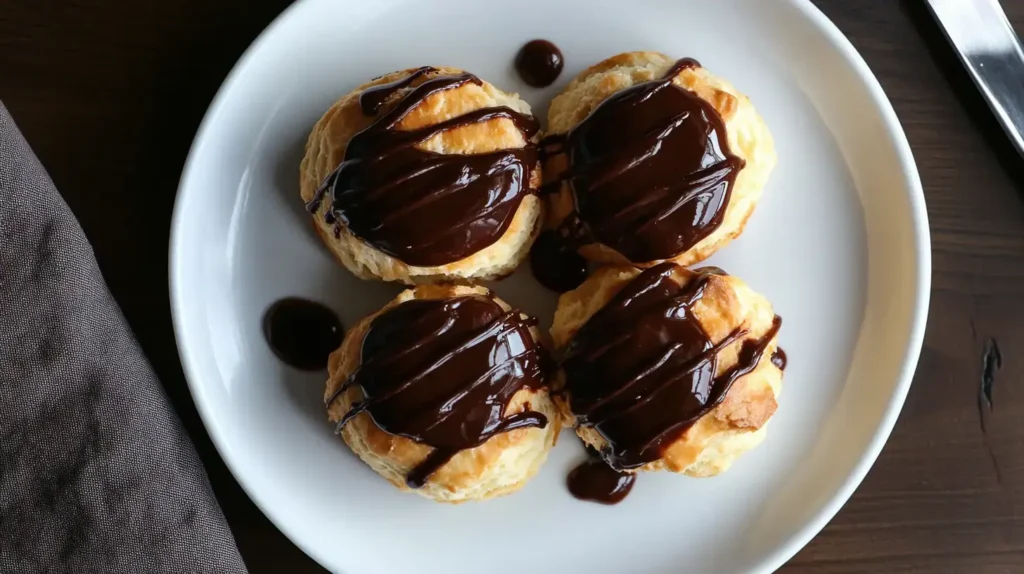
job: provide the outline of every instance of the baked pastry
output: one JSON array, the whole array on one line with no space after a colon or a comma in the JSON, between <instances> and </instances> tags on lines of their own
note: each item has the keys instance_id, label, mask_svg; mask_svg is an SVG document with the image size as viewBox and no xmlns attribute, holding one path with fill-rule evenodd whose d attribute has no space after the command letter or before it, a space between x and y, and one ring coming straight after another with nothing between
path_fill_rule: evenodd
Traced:
<instances>
[{"instance_id":1,"label":"baked pastry","mask_svg":"<svg viewBox=\"0 0 1024 574\"><path fill-rule=\"evenodd\" d=\"M447 285L426 285L405 291L379 311L357 323L329 359L325 398L328 414L351 449L376 472L402 490L412 490L433 500L452 503L485 499L515 491L537 472L556 440L562 421L546 387L547 363L535 320L513 309L482 287Z\"/></svg>"},{"instance_id":2,"label":"baked pastry","mask_svg":"<svg viewBox=\"0 0 1024 574\"><path fill-rule=\"evenodd\" d=\"M766 424L776 410L783 372L772 360L782 319L775 315L770 303L739 280L714 268L692 271L668 262L645 270L613 266L601 268L576 290L561 295L551 332L554 344L561 354L557 401L567 422L572 421L581 440L593 447L612 468L620 471L667 470L692 476L711 476L726 470L739 455L762 442Z\"/></svg>"},{"instance_id":3,"label":"baked pastry","mask_svg":"<svg viewBox=\"0 0 1024 574\"><path fill-rule=\"evenodd\" d=\"M583 71L550 103L547 133L541 145L545 159L546 192L551 192L549 223L587 259L599 263L628 264L646 269L667 260L687 266L705 259L740 234L756 205L776 161L775 145L767 127L747 97L691 59L676 60L658 52L628 52L609 58Z\"/></svg>"},{"instance_id":4,"label":"baked pastry","mask_svg":"<svg viewBox=\"0 0 1024 574\"><path fill-rule=\"evenodd\" d=\"M542 221L543 204L535 194L541 179L535 144L538 125L525 101L459 69L426 67L391 73L364 84L335 103L315 125L307 141L305 158L301 161L300 193L313 215L318 233L341 263L360 278L413 283L484 280L507 275L525 258Z\"/></svg>"}]
</instances>

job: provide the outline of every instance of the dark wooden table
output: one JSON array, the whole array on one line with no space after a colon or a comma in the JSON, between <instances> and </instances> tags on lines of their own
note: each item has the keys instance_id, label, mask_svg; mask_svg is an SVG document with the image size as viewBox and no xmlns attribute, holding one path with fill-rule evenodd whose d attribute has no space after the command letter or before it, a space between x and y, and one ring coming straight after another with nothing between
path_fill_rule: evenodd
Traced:
<instances>
[{"instance_id":1,"label":"dark wooden table","mask_svg":"<svg viewBox=\"0 0 1024 574\"><path fill-rule=\"evenodd\" d=\"M1024 164L1010 149L916 0L817 0L821 8L847 34L880 79L905 128L922 174L931 225L934 269L931 314L917 376L896 429L875 466L851 500L823 532L784 569L793 572L1024 572L1024 380L1024 267ZM313 572L321 569L277 531L239 488L212 447L187 390L174 344L169 311L166 258L170 215L180 171L194 133L214 92L246 45L290 2L283 0L0 0L0 95L90 237L103 272L197 446L251 572ZM982 424L977 397L990 340L1002 350L1003 368L994 374L994 408ZM1024 30L1024 0L1002 0L1011 20Z\"/></svg>"}]
</instances>

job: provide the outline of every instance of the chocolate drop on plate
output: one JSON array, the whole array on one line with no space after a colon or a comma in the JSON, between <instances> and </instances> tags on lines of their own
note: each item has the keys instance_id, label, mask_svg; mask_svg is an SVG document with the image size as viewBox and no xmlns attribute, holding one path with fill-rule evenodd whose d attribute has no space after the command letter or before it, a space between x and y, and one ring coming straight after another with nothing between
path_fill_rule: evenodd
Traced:
<instances>
[{"instance_id":1,"label":"chocolate drop on plate","mask_svg":"<svg viewBox=\"0 0 1024 574\"><path fill-rule=\"evenodd\" d=\"M312 371L326 368L329 354L339 347L343 339L344 331L342 324L334 312L322 304L296 297L291 297L278 300L269 307L263 316L263 332L268 344L276 356L285 363L298 369Z\"/></svg>"},{"instance_id":2,"label":"chocolate drop on plate","mask_svg":"<svg viewBox=\"0 0 1024 574\"><path fill-rule=\"evenodd\" d=\"M531 270L536 280L548 289L560 293L564 293L576 288L588 277L587 261L571 247L557 230L546 230L538 237L530 251L530 260Z\"/></svg>"},{"instance_id":3,"label":"chocolate drop on plate","mask_svg":"<svg viewBox=\"0 0 1024 574\"><path fill-rule=\"evenodd\" d=\"M524 82L533 87L542 88L551 85L559 76L564 64L562 54L558 48L548 40L536 39L525 44L519 51L515 60L515 68Z\"/></svg>"},{"instance_id":4,"label":"chocolate drop on plate","mask_svg":"<svg viewBox=\"0 0 1024 574\"><path fill-rule=\"evenodd\" d=\"M777 347L771 357L771 362L779 369L784 371L787 365L788 361L787 356L785 352L781 347Z\"/></svg>"},{"instance_id":5,"label":"chocolate drop on plate","mask_svg":"<svg viewBox=\"0 0 1024 574\"><path fill-rule=\"evenodd\" d=\"M636 480L636 474L617 471L607 464L594 449L588 447L589 458L581 463L570 472L567 479L567 485L572 495L577 499L591 501L609 505L616 504L625 498L630 492Z\"/></svg>"}]
</instances>

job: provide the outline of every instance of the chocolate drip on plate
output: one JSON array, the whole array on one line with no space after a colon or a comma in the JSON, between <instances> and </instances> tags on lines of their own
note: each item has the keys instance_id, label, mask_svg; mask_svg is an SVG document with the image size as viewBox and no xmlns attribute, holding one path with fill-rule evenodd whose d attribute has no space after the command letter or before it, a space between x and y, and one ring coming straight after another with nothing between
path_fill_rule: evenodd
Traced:
<instances>
[{"instance_id":1,"label":"chocolate drip on plate","mask_svg":"<svg viewBox=\"0 0 1024 574\"><path fill-rule=\"evenodd\" d=\"M431 475L460 451L479 446L494 436L520 428L547 426L545 414L530 410L506 416L506 409L511 398L524 387L539 388L545 383L543 352L529 331L535 320L522 318L518 310L504 311L493 299L483 296L466 296L439 300L410 300L395 306L374 319L363 339L360 366L327 400L328 406L349 388L360 387L364 398L353 405L337 425L338 432L357 415L366 411L381 430L434 447L434 451L406 477L411 488L420 488Z\"/></svg>"},{"instance_id":2,"label":"chocolate drip on plate","mask_svg":"<svg viewBox=\"0 0 1024 574\"><path fill-rule=\"evenodd\" d=\"M583 233L575 243L599 242L612 248L636 263L674 258L694 246L721 225L734 181L745 161L730 152L724 120L710 104L692 92L674 84L673 79L685 68L700 66L694 59L686 58L678 61L661 79L638 84L611 95L566 134L558 134L540 144L548 156L560 149L567 155L568 169L560 176L570 187Z\"/></svg>"},{"instance_id":3,"label":"chocolate drip on plate","mask_svg":"<svg viewBox=\"0 0 1024 574\"><path fill-rule=\"evenodd\" d=\"M349 141L343 162L325 180L306 209L317 212L325 200L329 202L324 214L326 222L344 226L365 243L412 266L439 266L463 259L495 243L507 230L524 196L530 193L529 182L537 161L536 145L528 141L539 129L537 120L506 107L482 108L428 127L409 130L397 129L401 121L428 97L469 83L482 84L473 74L429 76L437 70L422 67L403 79L365 89L359 100L363 113L377 118ZM441 154L419 149L415 146L452 129L501 118L512 121L527 142L526 147L478 154ZM418 80L422 82L407 91L391 109L381 114L380 109L397 93Z\"/></svg>"},{"instance_id":4,"label":"chocolate drip on plate","mask_svg":"<svg viewBox=\"0 0 1024 574\"><path fill-rule=\"evenodd\" d=\"M559 229L545 231L540 234L531 248L530 255L531 270L536 280L548 289L560 293L564 293L576 288L585 281L588 275L588 268L587 261L565 241Z\"/></svg>"},{"instance_id":5,"label":"chocolate drip on plate","mask_svg":"<svg viewBox=\"0 0 1024 574\"><path fill-rule=\"evenodd\" d=\"M779 369L784 371L788 363L788 358L785 352L781 347L777 347L773 353L771 357L771 362Z\"/></svg>"},{"instance_id":6,"label":"chocolate drip on plate","mask_svg":"<svg viewBox=\"0 0 1024 574\"><path fill-rule=\"evenodd\" d=\"M721 402L735 380L754 369L780 328L781 320L777 315L771 330L758 340L743 342L737 364L717 377L718 351L748 335L746 330L738 328L718 342L712 341L691 309L701 299L712 274L706 273L692 277L685 285L679 285L672 275L678 266L665 262L644 271L628 284L578 331L569 344L562 362L571 408L579 424L595 428L608 443L601 456L616 470L632 469L661 458L663 447L672 443L691 425Z\"/></svg>"},{"instance_id":7,"label":"chocolate drip on plate","mask_svg":"<svg viewBox=\"0 0 1024 574\"><path fill-rule=\"evenodd\" d=\"M588 447L589 458L581 463L572 470L567 479L567 485L572 495L578 499L612 505L622 501L630 492L636 480L636 474L619 471L608 465L593 448Z\"/></svg>"},{"instance_id":8,"label":"chocolate drip on plate","mask_svg":"<svg viewBox=\"0 0 1024 574\"><path fill-rule=\"evenodd\" d=\"M285 363L301 370L319 370L326 367L329 355L340 346L344 333L341 321L330 309L319 303L295 297L289 297L277 301L268 308L263 317L263 333L268 344L276 356Z\"/></svg>"}]
</instances>

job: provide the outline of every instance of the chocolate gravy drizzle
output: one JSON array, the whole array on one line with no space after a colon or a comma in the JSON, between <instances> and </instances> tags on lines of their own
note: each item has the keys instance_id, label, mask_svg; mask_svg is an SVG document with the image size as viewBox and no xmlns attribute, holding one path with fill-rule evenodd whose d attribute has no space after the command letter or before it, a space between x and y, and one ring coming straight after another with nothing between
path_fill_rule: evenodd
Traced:
<instances>
[{"instance_id":1,"label":"chocolate gravy drizzle","mask_svg":"<svg viewBox=\"0 0 1024 574\"><path fill-rule=\"evenodd\" d=\"M278 358L287 364L302 370L319 370L325 368L329 354L339 347L343 338L344 332L340 319L328 308L321 304L301 298L291 297L276 301L265 312L262 324L264 336L271 349Z\"/></svg>"},{"instance_id":2,"label":"chocolate gravy drizzle","mask_svg":"<svg viewBox=\"0 0 1024 574\"><path fill-rule=\"evenodd\" d=\"M515 59L515 67L518 73L525 83L533 87L541 88L548 86L554 82L560 74L564 65L563 56L558 47L549 41L541 39L535 39L522 46Z\"/></svg>"},{"instance_id":3,"label":"chocolate gravy drizzle","mask_svg":"<svg viewBox=\"0 0 1024 574\"><path fill-rule=\"evenodd\" d=\"M537 162L536 146L528 141L540 129L537 120L506 107L482 108L434 125L411 130L398 130L399 123L427 97L469 83L482 84L474 74L429 76L437 70L425 67L398 81L367 88L358 97L363 114L377 118L348 142L343 162L325 180L306 209L315 214L326 197L329 201L324 221L336 225L335 234L339 236L342 224L364 242L412 266L438 266L458 261L495 243L505 233L529 187L531 175ZM414 147L448 130L498 118L511 120L527 141L526 147L478 154L439 154ZM390 110L380 113L382 106L396 93L419 80L423 81L404 94Z\"/></svg>"},{"instance_id":4,"label":"chocolate gravy drizzle","mask_svg":"<svg viewBox=\"0 0 1024 574\"><path fill-rule=\"evenodd\" d=\"M780 370L784 371L786 368L788 362L788 358L785 352L781 347L777 347L771 356L771 362Z\"/></svg>"},{"instance_id":5,"label":"chocolate gravy drizzle","mask_svg":"<svg viewBox=\"0 0 1024 574\"><path fill-rule=\"evenodd\" d=\"M570 242L577 245L593 242L605 244L637 263L673 258L689 249L721 225L735 179L745 161L730 152L724 122L716 110L699 96L674 84L673 80L683 69L700 66L696 59L680 59L661 79L645 82L617 92L598 105L588 117L565 134L557 134L541 142L542 155L567 154L568 168L558 179L568 182L573 195L577 220L568 223L580 231ZM545 185L544 192L558 190L559 180Z\"/></svg>"},{"instance_id":6,"label":"chocolate gravy drizzle","mask_svg":"<svg viewBox=\"0 0 1024 574\"><path fill-rule=\"evenodd\" d=\"M529 331L536 319L523 319L518 310L504 311L491 297L466 296L440 300L410 300L397 305L374 319L363 339L360 366L327 400L328 406L347 389L358 385L364 398L353 405L338 423L337 433L359 413L367 412L381 430L433 447L434 451L407 475L407 484L412 488L420 488L430 476L460 451L481 445L492 437L518 428L547 426L545 414L528 410L505 417L508 401L523 387L538 388L545 383L545 358Z\"/></svg>"},{"instance_id":7,"label":"chocolate gravy drizzle","mask_svg":"<svg viewBox=\"0 0 1024 574\"><path fill-rule=\"evenodd\" d=\"M734 381L755 368L782 325L777 315L771 328L761 339L742 343L736 366L716 377L718 351L748 335L745 329L739 327L719 342L713 342L692 313L692 306L701 299L712 273L701 273L680 286L671 275L677 266L671 263L662 263L643 272L627 285L580 329L570 342L562 361L571 408L579 424L595 428L609 443L600 455L616 470L636 468L662 457L662 447L674 441L693 423L722 401Z\"/></svg>"},{"instance_id":8,"label":"chocolate gravy drizzle","mask_svg":"<svg viewBox=\"0 0 1024 574\"><path fill-rule=\"evenodd\" d=\"M577 466L568 474L567 485L571 494L577 499L597 502L611 505L622 501L630 492L636 480L636 474L624 472L614 469L602 459L597 451L588 446L589 458Z\"/></svg>"}]
</instances>

